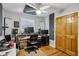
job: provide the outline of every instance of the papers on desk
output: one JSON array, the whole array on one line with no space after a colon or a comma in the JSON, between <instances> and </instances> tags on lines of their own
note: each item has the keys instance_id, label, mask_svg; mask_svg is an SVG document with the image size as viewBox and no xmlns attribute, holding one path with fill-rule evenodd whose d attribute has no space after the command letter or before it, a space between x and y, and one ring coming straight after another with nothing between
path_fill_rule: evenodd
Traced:
<instances>
[{"instance_id":1,"label":"papers on desk","mask_svg":"<svg viewBox=\"0 0 79 59\"><path fill-rule=\"evenodd\" d=\"M22 39L30 39L30 36L25 36L27 37L23 37ZM38 36L38 39L42 37L40 36Z\"/></svg>"},{"instance_id":2,"label":"papers on desk","mask_svg":"<svg viewBox=\"0 0 79 59\"><path fill-rule=\"evenodd\" d=\"M22 39L30 39L30 36L25 36L27 37L23 37Z\"/></svg>"}]
</instances>

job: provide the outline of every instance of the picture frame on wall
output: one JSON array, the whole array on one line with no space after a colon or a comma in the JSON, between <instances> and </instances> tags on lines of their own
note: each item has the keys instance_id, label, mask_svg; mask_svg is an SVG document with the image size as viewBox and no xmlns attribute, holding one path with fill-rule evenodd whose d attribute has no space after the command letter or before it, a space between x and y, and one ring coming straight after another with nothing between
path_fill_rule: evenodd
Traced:
<instances>
[{"instance_id":1,"label":"picture frame on wall","mask_svg":"<svg viewBox=\"0 0 79 59\"><path fill-rule=\"evenodd\" d=\"M14 27L17 27L18 29L19 25L19 21L14 21Z\"/></svg>"}]
</instances>

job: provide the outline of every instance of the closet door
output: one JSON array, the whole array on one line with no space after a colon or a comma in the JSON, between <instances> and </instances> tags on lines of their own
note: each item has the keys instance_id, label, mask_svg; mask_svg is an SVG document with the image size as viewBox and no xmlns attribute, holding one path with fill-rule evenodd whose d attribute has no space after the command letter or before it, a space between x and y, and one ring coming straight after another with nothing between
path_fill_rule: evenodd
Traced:
<instances>
[{"instance_id":1,"label":"closet door","mask_svg":"<svg viewBox=\"0 0 79 59\"><path fill-rule=\"evenodd\" d=\"M62 16L64 17L58 17L56 20L56 48L60 50L65 51L65 30L66 22L65 24L66 17Z\"/></svg>"},{"instance_id":2,"label":"closet door","mask_svg":"<svg viewBox=\"0 0 79 59\"><path fill-rule=\"evenodd\" d=\"M77 55L77 22L78 16L77 18L77 13L75 13L67 16L66 25L66 36L65 34L66 38L66 50L65 48L66 51L65 52L70 55Z\"/></svg>"},{"instance_id":3,"label":"closet door","mask_svg":"<svg viewBox=\"0 0 79 59\"><path fill-rule=\"evenodd\" d=\"M74 55L77 55L78 49L77 51L78 48L77 47L78 35L78 13L74 13L74 15L72 17L72 22L73 20L72 25L72 33L73 37L72 44L72 51ZM73 17L74 17L74 18L73 19Z\"/></svg>"}]
</instances>

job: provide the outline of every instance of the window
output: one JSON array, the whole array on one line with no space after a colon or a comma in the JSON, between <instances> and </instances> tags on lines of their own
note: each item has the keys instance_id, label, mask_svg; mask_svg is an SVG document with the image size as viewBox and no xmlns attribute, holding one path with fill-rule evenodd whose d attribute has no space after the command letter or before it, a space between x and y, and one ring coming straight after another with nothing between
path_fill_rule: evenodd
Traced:
<instances>
[{"instance_id":1,"label":"window","mask_svg":"<svg viewBox=\"0 0 79 59\"><path fill-rule=\"evenodd\" d=\"M21 28L33 27L34 27L34 20L25 19L21 19L20 25L21 23L20 27L21 25Z\"/></svg>"}]
</instances>

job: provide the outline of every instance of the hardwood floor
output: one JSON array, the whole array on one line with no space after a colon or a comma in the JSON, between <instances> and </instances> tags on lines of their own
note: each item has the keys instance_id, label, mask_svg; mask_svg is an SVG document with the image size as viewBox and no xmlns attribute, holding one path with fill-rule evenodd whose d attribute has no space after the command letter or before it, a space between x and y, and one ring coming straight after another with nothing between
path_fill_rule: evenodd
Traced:
<instances>
[{"instance_id":1,"label":"hardwood floor","mask_svg":"<svg viewBox=\"0 0 79 59\"><path fill-rule=\"evenodd\" d=\"M55 48L48 46L44 46L46 47L41 47L40 50L47 56L70 56L68 55L65 53L64 53L61 51Z\"/></svg>"},{"instance_id":2,"label":"hardwood floor","mask_svg":"<svg viewBox=\"0 0 79 59\"><path fill-rule=\"evenodd\" d=\"M19 51L17 54L17 56L70 56L68 55L65 53L64 53L61 51L55 48L48 46L44 46L42 47L38 50L37 49L37 53L33 52L35 51L31 52L30 51L30 55L28 52L24 51L24 49L20 50Z\"/></svg>"}]
</instances>

